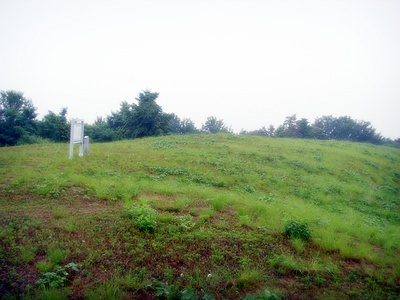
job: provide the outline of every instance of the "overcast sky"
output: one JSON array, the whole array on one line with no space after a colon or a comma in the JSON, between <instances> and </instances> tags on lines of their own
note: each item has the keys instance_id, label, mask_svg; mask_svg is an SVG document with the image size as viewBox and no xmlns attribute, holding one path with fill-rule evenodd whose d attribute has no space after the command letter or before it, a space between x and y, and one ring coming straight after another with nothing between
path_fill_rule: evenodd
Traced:
<instances>
[{"instance_id":1,"label":"overcast sky","mask_svg":"<svg viewBox=\"0 0 400 300\"><path fill-rule=\"evenodd\" d=\"M181 118L191 118L199 128L209 115L221 119L236 132L242 130L255 130L265 126L282 124L286 116L294 114L311 122L324 115L345 116L371 122L374 128L385 137L400 138L400 0L314 0L280 1L258 0L107 0L0 0L0 90L17 90L33 101L41 119L49 110L58 113L62 107L68 107L68 118L82 118L90 124L99 116L106 116L119 109L122 101L134 102L139 93L145 89L160 93L157 103L162 106L164 112L177 114Z\"/></svg>"}]
</instances>

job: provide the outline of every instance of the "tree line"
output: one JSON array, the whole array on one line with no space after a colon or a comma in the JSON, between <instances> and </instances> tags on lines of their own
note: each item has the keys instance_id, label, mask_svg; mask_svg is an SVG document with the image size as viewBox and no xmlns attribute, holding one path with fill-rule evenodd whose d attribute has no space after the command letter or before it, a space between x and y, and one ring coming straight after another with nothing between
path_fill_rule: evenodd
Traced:
<instances>
[{"instance_id":1,"label":"tree line","mask_svg":"<svg viewBox=\"0 0 400 300\"><path fill-rule=\"evenodd\" d=\"M331 139L338 140L345 140L357 142L366 142L376 144L381 144L395 142L383 137L372 127L370 122L355 120L348 116L337 117L329 116L323 116L315 120L311 125L308 120L304 118L298 120L296 114L286 117L284 123L276 128L271 125L267 128L263 127L258 130L247 132L245 131L241 133L256 135L275 137L300 138L316 139L327 140ZM399 142L400 140L398 139L395 141Z\"/></svg>"},{"instance_id":2,"label":"tree line","mask_svg":"<svg viewBox=\"0 0 400 300\"><path fill-rule=\"evenodd\" d=\"M106 117L97 117L93 124L85 125L85 135L89 136L93 142L108 142L125 139L129 139L172 134L217 133L221 132L232 133L232 129L224 123L224 121L213 116L208 117L200 129L196 127L193 121L187 118L180 119L175 113L165 113L156 101L160 93L144 90L135 98L136 102L130 103L126 101L122 102L119 109ZM31 100L26 99L20 91L0 91L0 146L11 146L20 144L37 143L45 141L64 142L69 141L70 124L67 118L67 108L62 108L58 114L50 111L40 120L38 120L36 110ZM346 140L358 142L367 142L375 144L391 144L396 145L400 144L400 139L392 140L385 138L378 134L369 122L354 120L347 116L337 118L330 116L325 116L318 118L311 124L306 118L298 119L296 115L286 117L282 125L276 128L272 125L252 131L241 130L240 134L258 135L271 137L292 138L327 139Z\"/></svg>"}]
</instances>

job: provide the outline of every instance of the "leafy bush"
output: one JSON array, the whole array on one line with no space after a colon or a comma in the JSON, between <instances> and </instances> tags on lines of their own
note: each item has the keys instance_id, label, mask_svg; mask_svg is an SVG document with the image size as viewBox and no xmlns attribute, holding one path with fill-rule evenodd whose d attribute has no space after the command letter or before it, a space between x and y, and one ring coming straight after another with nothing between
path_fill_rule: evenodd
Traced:
<instances>
[{"instance_id":1,"label":"leafy bush","mask_svg":"<svg viewBox=\"0 0 400 300\"><path fill-rule=\"evenodd\" d=\"M54 272L47 272L42 274L40 279L36 282L39 286L44 287L57 288L63 286L64 286L68 273L64 270L57 270Z\"/></svg>"},{"instance_id":2,"label":"leafy bush","mask_svg":"<svg viewBox=\"0 0 400 300\"><path fill-rule=\"evenodd\" d=\"M148 206L142 205L140 206L135 206L131 207L126 210L126 216L134 221L135 224L138 229L143 232L147 232L151 233L155 231L157 223L157 220L156 211L150 207Z\"/></svg>"},{"instance_id":3,"label":"leafy bush","mask_svg":"<svg viewBox=\"0 0 400 300\"><path fill-rule=\"evenodd\" d=\"M71 271L79 271L81 264L74 263L70 263L62 267L58 266L55 267L53 272L48 272L42 273L40 279L35 283L44 288L56 288L64 286L66 281L67 281L67 277Z\"/></svg>"},{"instance_id":4,"label":"leafy bush","mask_svg":"<svg viewBox=\"0 0 400 300\"><path fill-rule=\"evenodd\" d=\"M311 232L307 223L296 220L290 220L285 224L284 228L284 232L287 237L300 239L304 241L309 241L311 237Z\"/></svg>"}]
</instances>

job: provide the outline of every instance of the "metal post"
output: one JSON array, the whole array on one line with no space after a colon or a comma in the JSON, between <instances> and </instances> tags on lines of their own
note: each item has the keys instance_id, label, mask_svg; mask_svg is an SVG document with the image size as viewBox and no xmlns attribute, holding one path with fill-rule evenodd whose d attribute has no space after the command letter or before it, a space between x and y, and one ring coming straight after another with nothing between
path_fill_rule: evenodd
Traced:
<instances>
[{"instance_id":1,"label":"metal post","mask_svg":"<svg viewBox=\"0 0 400 300\"><path fill-rule=\"evenodd\" d=\"M79 157L82 157L83 155L83 151L84 135L84 124L83 120L80 120L81 124L81 130L80 135L81 133L80 140L79 153Z\"/></svg>"},{"instance_id":2,"label":"metal post","mask_svg":"<svg viewBox=\"0 0 400 300\"><path fill-rule=\"evenodd\" d=\"M83 144L84 146L84 154L89 154L89 138L88 136L84 136Z\"/></svg>"},{"instance_id":3,"label":"metal post","mask_svg":"<svg viewBox=\"0 0 400 300\"><path fill-rule=\"evenodd\" d=\"M71 119L70 137L70 141L69 154L69 159L72 159L73 157L74 139L73 141L74 137L73 138L74 134L74 129L75 119Z\"/></svg>"}]
</instances>

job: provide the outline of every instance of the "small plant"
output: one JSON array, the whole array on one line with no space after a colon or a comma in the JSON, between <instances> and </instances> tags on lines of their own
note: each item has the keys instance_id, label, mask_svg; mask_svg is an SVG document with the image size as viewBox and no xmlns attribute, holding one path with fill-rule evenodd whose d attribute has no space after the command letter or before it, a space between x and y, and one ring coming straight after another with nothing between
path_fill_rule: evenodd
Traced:
<instances>
[{"instance_id":1,"label":"small plant","mask_svg":"<svg viewBox=\"0 0 400 300\"><path fill-rule=\"evenodd\" d=\"M200 300L200 298L196 293L196 291L191 287L189 287L181 291L181 299L184 300ZM205 297L201 298L204 299L204 298ZM209 297L208 299L210 299Z\"/></svg>"},{"instance_id":2,"label":"small plant","mask_svg":"<svg viewBox=\"0 0 400 300\"><path fill-rule=\"evenodd\" d=\"M44 273L48 272L52 269L53 265L53 263L49 261L40 261L36 263L36 266L37 268L40 273Z\"/></svg>"},{"instance_id":3,"label":"small plant","mask_svg":"<svg viewBox=\"0 0 400 300\"><path fill-rule=\"evenodd\" d=\"M67 251L58 248L54 248L52 247L47 251L50 262L51 260L54 264L58 264L62 262L65 258L67 254Z\"/></svg>"},{"instance_id":4,"label":"small plant","mask_svg":"<svg viewBox=\"0 0 400 300\"><path fill-rule=\"evenodd\" d=\"M193 221L192 223L192 218L190 215L186 215L184 216L180 216L176 218L177 223L179 227L182 231L188 231L192 229L194 225Z\"/></svg>"},{"instance_id":5,"label":"small plant","mask_svg":"<svg viewBox=\"0 0 400 300\"><path fill-rule=\"evenodd\" d=\"M126 297L125 292L120 286L114 283L110 282L103 282L102 284L94 289L89 289L87 292L87 298L88 300L107 299L123 299Z\"/></svg>"},{"instance_id":6,"label":"small plant","mask_svg":"<svg viewBox=\"0 0 400 300\"><path fill-rule=\"evenodd\" d=\"M48 288L44 289L38 289L35 294L35 297L32 299L52 300L56 299L59 300L65 300L69 299L69 295L71 294L71 289L69 288Z\"/></svg>"},{"instance_id":7,"label":"small plant","mask_svg":"<svg viewBox=\"0 0 400 300\"><path fill-rule=\"evenodd\" d=\"M304 252L306 243L305 242L304 240L297 238L293 238L292 240L291 238L291 243L295 249L296 249L297 253L302 254Z\"/></svg>"},{"instance_id":8,"label":"small plant","mask_svg":"<svg viewBox=\"0 0 400 300\"><path fill-rule=\"evenodd\" d=\"M143 205L141 206L134 206L130 208L127 209L126 214L127 217L133 220L136 226L140 231L145 232L151 233L155 231L157 223L157 218L155 210L148 206Z\"/></svg>"},{"instance_id":9,"label":"small plant","mask_svg":"<svg viewBox=\"0 0 400 300\"><path fill-rule=\"evenodd\" d=\"M253 286L255 286L260 280L260 272L257 270L246 270L248 271L243 271L239 276L237 280L237 284L239 288L247 288Z\"/></svg>"},{"instance_id":10,"label":"small plant","mask_svg":"<svg viewBox=\"0 0 400 300\"><path fill-rule=\"evenodd\" d=\"M252 227L254 223L251 219L252 218L248 215L241 215L243 216L239 216L239 223L238 221L239 225L241 225L247 227Z\"/></svg>"},{"instance_id":11,"label":"small plant","mask_svg":"<svg viewBox=\"0 0 400 300\"><path fill-rule=\"evenodd\" d=\"M308 225L306 222L302 222L297 220L290 220L285 224L284 228L284 232L287 237L292 238L296 238L300 239L304 241L309 241L311 237L311 233Z\"/></svg>"},{"instance_id":12,"label":"small plant","mask_svg":"<svg viewBox=\"0 0 400 300\"><path fill-rule=\"evenodd\" d=\"M155 284L156 293L156 297L162 299L180 299L181 297L180 292L178 287L172 284L173 285L167 285L169 284L163 282L157 281Z\"/></svg>"},{"instance_id":13,"label":"small plant","mask_svg":"<svg viewBox=\"0 0 400 300\"><path fill-rule=\"evenodd\" d=\"M315 280L315 282L318 286L323 287L326 281L326 279L323 279L325 278L318 276L320 275L317 275L314 280Z\"/></svg>"},{"instance_id":14,"label":"small plant","mask_svg":"<svg viewBox=\"0 0 400 300\"><path fill-rule=\"evenodd\" d=\"M22 247L22 246L18 248L21 250L21 257L22 261L26 262L27 263L33 262L35 257L35 253L37 249L38 248L32 247Z\"/></svg>"},{"instance_id":15,"label":"small plant","mask_svg":"<svg viewBox=\"0 0 400 300\"><path fill-rule=\"evenodd\" d=\"M278 295L267 290L265 290L265 291L254 296L249 294L247 294L243 300L277 300L281 298Z\"/></svg>"},{"instance_id":16,"label":"small plant","mask_svg":"<svg viewBox=\"0 0 400 300\"><path fill-rule=\"evenodd\" d=\"M204 295L200 298L201 297L197 294L195 289L191 287L190 286L182 290L179 289L176 285L172 284L164 283L165 282L156 281L155 283L156 295L157 298L161 299L174 300L172 299L191 300L201 300L199 299L208 300L214 300L215 298L211 295L207 293L203 294Z\"/></svg>"},{"instance_id":17,"label":"small plant","mask_svg":"<svg viewBox=\"0 0 400 300\"><path fill-rule=\"evenodd\" d=\"M134 271L128 272L125 276L116 279L116 283L122 286L127 289L134 291L137 291L144 290L151 287L152 283L149 278L149 274L145 266L142 269L137 272L132 272Z\"/></svg>"},{"instance_id":18,"label":"small plant","mask_svg":"<svg viewBox=\"0 0 400 300\"><path fill-rule=\"evenodd\" d=\"M52 214L55 219L62 219L67 217L68 215L68 214L65 207L55 207L53 208L52 209Z\"/></svg>"},{"instance_id":19,"label":"small plant","mask_svg":"<svg viewBox=\"0 0 400 300\"><path fill-rule=\"evenodd\" d=\"M64 284L67 279L67 277L68 273L63 269L59 267L57 267L61 269L58 269L53 272L47 272L42 274L41 277L36 283L40 286L44 288L56 288L64 286Z\"/></svg>"},{"instance_id":20,"label":"small plant","mask_svg":"<svg viewBox=\"0 0 400 300\"><path fill-rule=\"evenodd\" d=\"M351 281L356 282L359 277L359 275L360 275L358 270L357 269L353 269L355 270L350 271L348 275L348 279Z\"/></svg>"},{"instance_id":21,"label":"small plant","mask_svg":"<svg viewBox=\"0 0 400 300\"><path fill-rule=\"evenodd\" d=\"M79 271L80 267L81 269L81 265L80 263L76 263L72 262L64 266L65 269L71 271Z\"/></svg>"},{"instance_id":22,"label":"small plant","mask_svg":"<svg viewBox=\"0 0 400 300\"><path fill-rule=\"evenodd\" d=\"M62 267L60 266L56 266L52 272L48 272L42 273L40 279L35 283L37 284L43 288L56 288L64 286L66 281L67 281L67 277L71 271L79 271L79 270L81 266L82 265L74 263L70 263Z\"/></svg>"},{"instance_id":23,"label":"small plant","mask_svg":"<svg viewBox=\"0 0 400 300\"><path fill-rule=\"evenodd\" d=\"M256 190L253 186L247 185L242 189L244 191L242 192L248 193L252 193L256 192Z\"/></svg>"}]
</instances>

